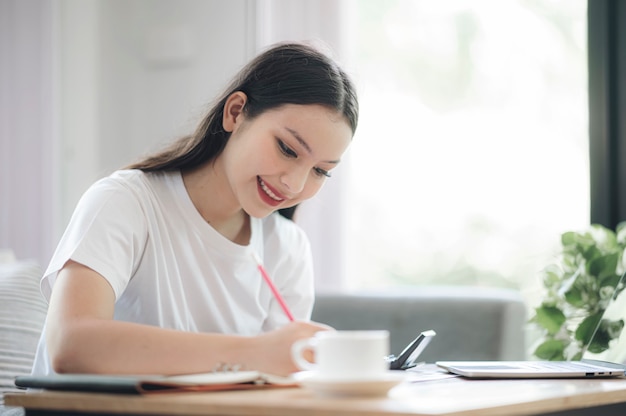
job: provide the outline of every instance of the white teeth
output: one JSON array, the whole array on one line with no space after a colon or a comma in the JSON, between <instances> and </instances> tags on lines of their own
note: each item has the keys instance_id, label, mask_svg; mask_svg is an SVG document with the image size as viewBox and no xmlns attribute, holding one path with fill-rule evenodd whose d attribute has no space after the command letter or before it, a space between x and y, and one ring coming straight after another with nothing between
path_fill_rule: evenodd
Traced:
<instances>
[{"instance_id":1,"label":"white teeth","mask_svg":"<svg viewBox=\"0 0 626 416\"><path fill-rule=\"evenodd\" d=\"M282 201L283 199L275 195L266 185L262 179L259 179L259 182L262 188L268 196L277 201Z\"/></svg>"}]
</instances>

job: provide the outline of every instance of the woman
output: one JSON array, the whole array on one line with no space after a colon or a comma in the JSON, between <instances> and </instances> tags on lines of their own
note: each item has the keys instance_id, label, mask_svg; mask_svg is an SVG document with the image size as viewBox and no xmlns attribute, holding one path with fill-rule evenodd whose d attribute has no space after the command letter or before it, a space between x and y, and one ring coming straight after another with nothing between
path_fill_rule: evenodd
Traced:
<instances>
[{"instance_id":1,"label":"woman","mask_svg":"<svg viewBox=\"0 0 626 416\"><path fill-rule=\"evenodd\" d=\"M329 58L310 47L299 44L282 44L265 51L241 70L192 135L180 139L164 151L148 157L95 183L82 197L42 279L42 291L49 300L49 312L32 373L39 374L58 372L87 373L172 374L210 371L223 364L283 375L297 370L289 355L291 344L328 327L309 321L313 300L313 282L310 246L302 230L275 211L289 211L318 192L350 143L357 125L358 105L354 87L344 72ZM296 319L290 323L259 273L253 255L260 257Z\"/></svg>"}]
</instances>

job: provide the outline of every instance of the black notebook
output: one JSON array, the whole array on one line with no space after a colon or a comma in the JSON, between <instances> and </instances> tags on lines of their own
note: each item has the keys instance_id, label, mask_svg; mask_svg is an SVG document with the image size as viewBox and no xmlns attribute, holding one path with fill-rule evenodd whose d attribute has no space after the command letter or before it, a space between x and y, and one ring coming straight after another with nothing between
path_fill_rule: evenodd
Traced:
<instances>
[{"instance_id":1,"label":"black notebook","mask_svg":"<svg viewBox=\"0 0 626 416\"><path fill-rule=\"evenodd\" d=\"M100 392L135 394L142 394L168 392L237 390L258 388L295 386L296 382L292 378L266 374L255 371L229 371L169 376L137 376L115 375L77 374L59 374L40 376L32 375L15 377L15 385L24 388L37 388L55 390Z\"/></svg>"}]
</instances>

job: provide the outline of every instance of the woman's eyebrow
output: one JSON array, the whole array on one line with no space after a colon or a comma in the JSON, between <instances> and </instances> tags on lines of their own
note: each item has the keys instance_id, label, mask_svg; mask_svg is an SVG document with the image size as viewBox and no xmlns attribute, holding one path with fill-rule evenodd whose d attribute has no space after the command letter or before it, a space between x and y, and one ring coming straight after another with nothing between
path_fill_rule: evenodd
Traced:
<instances>
[{"instance_id":1,"label":"woman's eyebrow","mask_svg":"<svg viewBox=\"0 0 626 416\"><path fill-rule=\"evenodd\" d=\"M290 128L286 127L285 129L296 139L307 152L311 155L313 154L312 150L308 143L302 138L298 132ZM337 164L341 161L338 160L332 160L328 161L324 161L326 162L324 163Z\"/></svg>"},{"instance_id":2,"label":"woman's eyebrow","mask_svg":"<svg viewBox=\"0 0 626 416\"><path fill-rule=\"evenodd\" d=\"M286 127L285 129L290 133L291 133L294 138L302 145L309 154L313 154L312 150L306 141L302 138L298 132L290 128Z\"/></svg>"}]
</instances>

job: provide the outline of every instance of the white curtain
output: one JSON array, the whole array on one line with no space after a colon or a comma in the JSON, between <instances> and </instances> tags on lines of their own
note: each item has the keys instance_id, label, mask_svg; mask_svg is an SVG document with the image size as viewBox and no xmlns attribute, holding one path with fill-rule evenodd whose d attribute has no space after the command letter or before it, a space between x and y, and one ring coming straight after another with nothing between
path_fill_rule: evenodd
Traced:
<instances>
[{"instance_id":1,"label":"white curtain","mask_svg":"<svg viewBox=\"0 0 626 416\"><path fill-rule=\"evenodd\" d=\"M46 0L25 1L21 0L1 0L0 5L0 249L12 249L18 259L36 259L42 264L48 261L54 246L54 220L57 206L56 171L56 161L54 99L54 60L53 56L54 32L54 2Z\"/></svg>"},{"instance_id":2,"label":"white curtain","mask_svg":"<svg viewBox=\"0 0 626 416\"><path fill-rule=\"evenodd\" d=\"M257 52L274 43L288 40L310 42L326 50L349 72L350 52L351 0L262 0L255 2L256 12ZM346 157L316 197L304 203L298 210L296 220L306 231L311 242L315 262L316 278L316 290L320 292L339 291L344 288L345 274L345 223L344 219L347 214L345 204L345 177L347 173L346 164L350 162Z\"/></svg>"}]
</instances>

